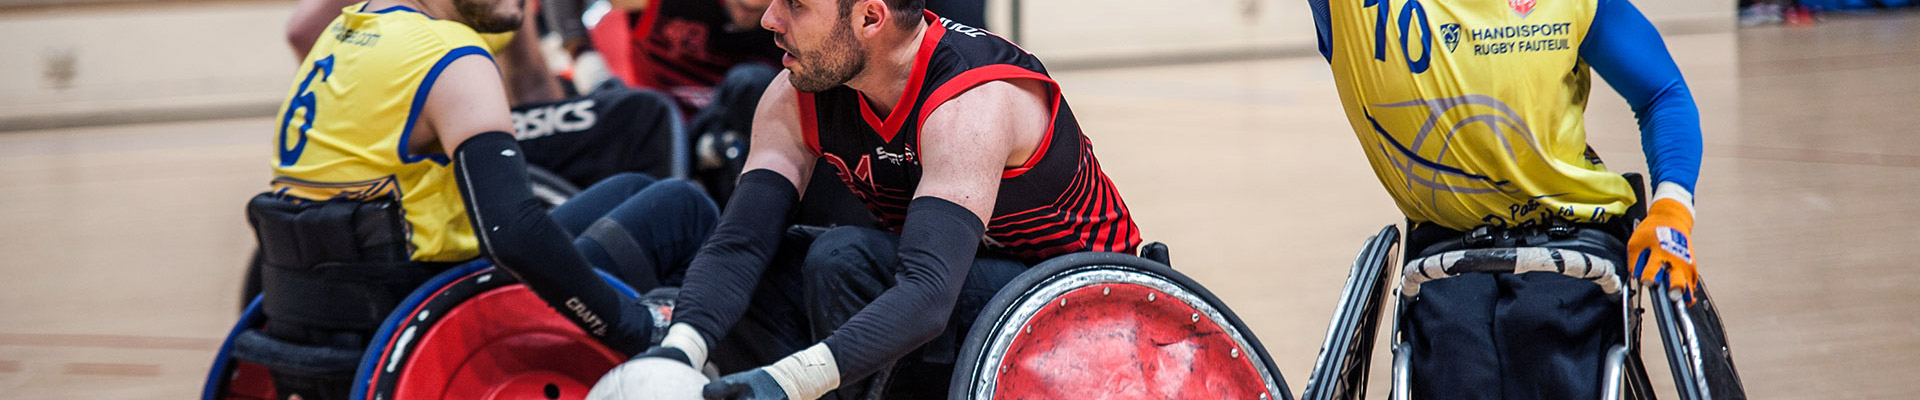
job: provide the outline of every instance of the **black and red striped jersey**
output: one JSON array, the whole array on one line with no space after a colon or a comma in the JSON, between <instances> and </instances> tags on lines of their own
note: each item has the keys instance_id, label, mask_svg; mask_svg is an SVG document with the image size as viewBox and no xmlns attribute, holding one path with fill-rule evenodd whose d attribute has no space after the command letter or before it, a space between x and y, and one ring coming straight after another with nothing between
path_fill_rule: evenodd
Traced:
<instances>
[{"instance_id":1,"label":"black and red striped jersey","mask_svg":"<svg viewBox=\"0 0 1920 400\"><path fill-rule=\"evenodd\" d=\"M729 30L730 20L722 0L665 0L655 2L647 9L634 15L631 38L635 51L631 52L631 62L635 71L636 85L668 92L680 103L683 112L690 115L710 103L714 88L733 66L744 63L759 63L777 67L782 52L774 43L774 34L763 29Z\"/></svg>"},{"instance_id":2,"label":"black and red striped jersey","mask_svg":"<svg viewBox=\"0 0 1920 400\"><path fill-rule=\"evenodd\" d=\"M975 86L995 80L1030 79L1045 82L1050 89L1053 119L1050 130L1024 165L1005 170L983 243L990 251L1031 263L1067 253L1084 251L1133 252L1142 239L1116 187L1101 170L1089 140L1083 134L1059 88L1036 57L1004 39L980 29L953 22L927 12L929 26L917 53L914 66L900 100L888 116L876 115L862 94L844 85L816 93L797 93L806 145L836 171L839 178L884 226L897 232L904 224L907 208L922 175L918 146L922 124L930 113L946 101Z\"/></svg>"}]
</instances>

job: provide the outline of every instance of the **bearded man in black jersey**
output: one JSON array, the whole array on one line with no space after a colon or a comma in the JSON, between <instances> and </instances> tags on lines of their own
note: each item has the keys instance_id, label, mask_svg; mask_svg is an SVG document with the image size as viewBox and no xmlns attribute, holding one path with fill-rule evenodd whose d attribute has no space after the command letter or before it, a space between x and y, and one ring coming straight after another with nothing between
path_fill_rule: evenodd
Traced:
<instances>
[{"instance_id":1,"label":"bearded man in black jersey","mask_svg":"<svg viewBox=\"0 0 1920 400\"><path fill-rule=\"evenodd\" d=\"M665 341L603 379L590 397L615 394L637 382L712 364L726 374L701 388L708 399L802 399L861 396L879 390L909 398L942 398L958 348L980 308L1020 271L1047 258L1082 251L1133 252L1141 237L1116 189L1101 170L1058 86L1035 57L994 34L924 12L924 0L776 0L760 20L787 53L785 68L759 102L745 171L716 231L690 267ZM785 238L793 206L809 184L844 184L880 222L884 230L850 227L828 229L804 247ZM841 182L808 182L814 168L832 168Z\"/></svg>"}]
</instances>

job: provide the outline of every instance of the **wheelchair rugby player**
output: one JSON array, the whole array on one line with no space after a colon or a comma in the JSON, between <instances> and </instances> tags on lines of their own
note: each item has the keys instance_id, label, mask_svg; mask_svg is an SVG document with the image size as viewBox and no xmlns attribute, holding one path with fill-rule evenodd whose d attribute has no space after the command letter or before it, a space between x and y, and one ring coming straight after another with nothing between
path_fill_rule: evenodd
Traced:
<instances>
[{"instance_id":1,"label":"wheelchair rugby player","mask_svg":"<svg viewBox=\"0 0 1920 400\"><path fill-rule=\"evenodd\" d=\"M543 302L606 347L630 355L645 349L654 335L654 317L640 304L619 294L595 273L596 266L639 290L676 283L719 215L714 205L697 187L685 181L624 174L609 176L551 212L529 189L526 153L514 139L506 90L481 34L513 31L523 23L519 0L374 0L346 7L304 59L280 115L272 191L254 197L247 209L262 250L263 309L267 336L296 348L358 351L401 298L438 271L484 256L525 283ZM350 377L293 369L272 370L277 396L316 399L347 398Z\"/></svg>"},{"instance_id":2,"label":"wheelchair rugby player","mask_svg":"<svg viewBox=\"0 0 1920 400\"><path fill-rule=\"evenodd\" d=\"M1616 346L1632 343L1636 319L1627 293L1644 285L1655 293L1657 310L1669 294L1684 306L1704 297L1690 246L1702 140L1698 112L1686 84L1657 31L1628 0L1612 0L1534 8L1534 1L1451 3L1342 0L1309 0L1320 50L1332 68L1346 114L1378 179L1407 218L1406 261L1394 329L1408 347L1396 348L1397 364L1396 394L1417 399L1591 399L1613 390ZM1594 72L1602 75L1636 112L1654 189L1648 200L1636 179L1610 171L1586 142L1584 112ZM1517 31L1559 45L1515 46L1514 51L1488 52L1475 42ZM1316 389L1344 384L1317 370L1307 398L1317 398ZM1346 349L1331 346L1343 333L1331 332L1319 368L1338 368L1325 360ZM1342 310L1335 321L1371 318L1370 311ZM1365 324L1348 324L1330 329L1373 329ZM1740 397L1736 386L1721 395ZM1373 254L1392 262L1390 252Z\"/></svg>"}]
</instances>

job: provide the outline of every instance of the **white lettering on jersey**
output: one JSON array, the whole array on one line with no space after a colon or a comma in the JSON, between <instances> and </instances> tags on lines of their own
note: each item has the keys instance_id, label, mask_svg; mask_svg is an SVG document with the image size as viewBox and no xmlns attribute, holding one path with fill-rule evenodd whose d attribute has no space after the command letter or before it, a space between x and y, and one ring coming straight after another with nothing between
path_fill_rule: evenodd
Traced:
<instances>
[{"instance_id":1,"label":"white lettering on jersey","mask_svg":"<svg viewBox=\"0 0 1920 400\"><path fill-rule=\"evenodd\" d=\"M512 112L512 119L516 130L515 134L516 140L529 140L553 135L557 133L571 133L583 131L592 128L597 122L597 116L593 110L596 102L592 99L584 99L577 101L557 104Z\"/></svg>"}]
</instances>

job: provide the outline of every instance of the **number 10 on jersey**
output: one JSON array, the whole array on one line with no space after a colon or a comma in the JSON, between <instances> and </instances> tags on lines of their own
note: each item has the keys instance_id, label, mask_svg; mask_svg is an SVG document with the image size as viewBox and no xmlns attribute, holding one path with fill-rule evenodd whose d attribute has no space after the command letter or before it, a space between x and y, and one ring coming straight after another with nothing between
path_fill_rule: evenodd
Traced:
<instances>
[{"instance_id":1,"label":"number 10 on jersey","mask_svg":"<svg viewBox=\"0 0 1920 400\"><path fill-rule=\"evenodd\" d=\"M1429 25L1427 15L1419 0L1407 0L1399 11L1397 21L1401 52L1411 72L1417 74L1428 70L1432 47L1432 31ZM1363 0L1362 7L1376 7L1377 13L1374 36L1374 59L1381 61L1386 61L1387 28L1393 0ZM1417 58L1410 53L1409 38L1413 26L1418 27L1420 33L1419 40L1421 52ZM1418 19L1417 25L1413 20Z\"/></svg>"}]
</instances>

